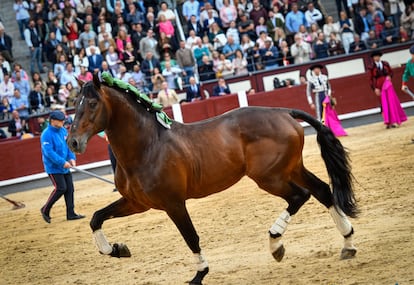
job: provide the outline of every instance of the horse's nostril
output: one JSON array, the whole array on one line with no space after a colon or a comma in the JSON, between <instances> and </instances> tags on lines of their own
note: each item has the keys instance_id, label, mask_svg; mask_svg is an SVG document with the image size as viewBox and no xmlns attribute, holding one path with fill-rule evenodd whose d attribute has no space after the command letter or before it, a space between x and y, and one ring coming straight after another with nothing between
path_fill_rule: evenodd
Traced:
<instances>
[{"instance_id":1,"label":"horse's nostril","mask_svg":"<svg viewBox=\"0 0 414 285\"><path fill-rule=\"evenodd\" d=\"M76 149L78 147L78 143L76 139L72 139L71 144L72 148Z\"/></svg>"}]
</instances>

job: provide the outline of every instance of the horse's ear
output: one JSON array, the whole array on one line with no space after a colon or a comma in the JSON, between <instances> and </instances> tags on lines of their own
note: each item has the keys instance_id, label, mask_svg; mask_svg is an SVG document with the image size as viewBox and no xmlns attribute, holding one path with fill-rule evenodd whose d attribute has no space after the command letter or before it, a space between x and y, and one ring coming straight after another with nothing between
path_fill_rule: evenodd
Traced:
<instances>
[{"instance_id":1,"label":"horse's ear","mask_svg":"<svg viewBox=\"0 0 414 285\"><path fill-rule=\"evenodd\" d=\"M81 89L85 83L82 79L81 81L78 77L75 77L77 81L79 86L80 86Z\"/></svg>"},{"instance_id":2,"label":"horse's ear","mask_svg":"<svg viewBox=\"0 0 414 285\"><path fill-rule=\"evenodd\" d=\"M93 76L93 82L95 89L99 90L101 85L100 79L99 78L98 73L94 73Z\"/></svg>"}]
</instances>

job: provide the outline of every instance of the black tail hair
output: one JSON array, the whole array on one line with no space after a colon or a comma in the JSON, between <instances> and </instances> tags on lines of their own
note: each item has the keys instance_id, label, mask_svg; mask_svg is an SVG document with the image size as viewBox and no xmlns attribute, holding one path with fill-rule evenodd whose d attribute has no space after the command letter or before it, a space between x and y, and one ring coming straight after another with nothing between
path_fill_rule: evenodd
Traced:
<instances>
[{"instance_id":1,"label":"black tail hair","mask_svg":"<svg viewBox=\"0 0 414 285\"><path fill-rule=\"evenodd\" d=\"M356 217L359 211L358 211L353 189L353 177L351 171L350 161L348 153L340 142L335 136L331 130L309 114L300 110L290 110L290 114L293 118L302 120L310 124L317 132L317 141L321 150L321 155L325 163L332 184L334 200L334 204L344 212L347 216Z\"/></svg>"}]
</instances>

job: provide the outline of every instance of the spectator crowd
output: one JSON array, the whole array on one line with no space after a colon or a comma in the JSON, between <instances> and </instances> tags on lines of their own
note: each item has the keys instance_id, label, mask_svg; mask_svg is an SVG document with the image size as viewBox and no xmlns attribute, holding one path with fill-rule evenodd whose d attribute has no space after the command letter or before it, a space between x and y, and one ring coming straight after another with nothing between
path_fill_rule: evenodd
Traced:
<instances>
[{"instance_id":1,"label":"spectator crowd","mask_svg":"<svg viewBox=\"0 0 414 285\"><path fill-rule=\"evenodd\" d=\"M186 102L207 98L199 88L203 81L220 79L211 97L230 93L223 79L233 76L241 76L260 70L276 69L282 66L305 63L313 60L377 48L411 40L414 36L414 1L357 0L337 1L339 21L335 22L333 15L327 15L321 1L261 0L187 0L183 1L111 0L15 0L13 7L19 29L20 37L30 50L30 66L25 69L13 59L13 37L7 34L7 29L0 21L0 120L10 120L21 129L28 116L57 108L72 107L79 86L76 79L88 81L105 71L122 80L131 84L166 106L179 102L175 89L186 90ZM8 128L14 136L21 132Z\"/></svg>"}]
</instances>

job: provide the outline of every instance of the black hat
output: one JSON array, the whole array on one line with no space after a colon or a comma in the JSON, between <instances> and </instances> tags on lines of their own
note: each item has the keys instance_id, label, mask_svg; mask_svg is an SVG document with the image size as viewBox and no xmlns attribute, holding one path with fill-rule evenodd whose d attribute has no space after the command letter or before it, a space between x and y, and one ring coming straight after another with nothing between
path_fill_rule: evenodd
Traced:
<instances>
[{"instance_id":1,"label":"black hat","mask_svg":"<svg viewBox=\"0 0 414 285\"><path fill-rule=\"evenodd\" d=\"M412 45L409 50L410 54L414 54L414 45Z\"/></svg>"},{"instance_id":2,"label":"black hat","mask_svg":"<svg viewBox=\"0 0 414 285\"><path fill-rule=\"evenodd\" d=\"M315 68L323 69L323 65L319 64L314 64L310 66L309 69L313 71Z\"/></svg>"},{"instance_id":3,"label":"black hat","mask_svg":"<svg viewBox=\"0 0 414 285\"><path fill-rule=\"evenodd\" d=\"M63 121L65 120L65 116L63 112L57 110L50 113L50 119L56 120Z\"/></svg>"},{"instance_id":4,"label":"black hat","mask_svg":"<svg viewBox=\"0 0 414 285\"><path fill-rule=\"evenodd\" d=\"M371 57L378 56L382 56L383 54L380 50L376 50L371 53Z\"/></svg>"}]
</instances>

